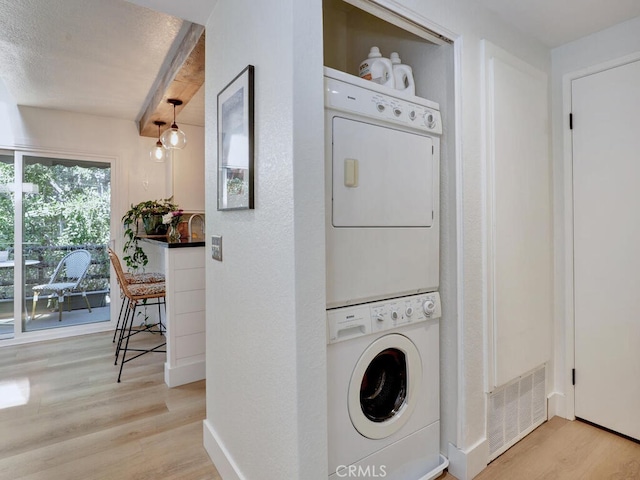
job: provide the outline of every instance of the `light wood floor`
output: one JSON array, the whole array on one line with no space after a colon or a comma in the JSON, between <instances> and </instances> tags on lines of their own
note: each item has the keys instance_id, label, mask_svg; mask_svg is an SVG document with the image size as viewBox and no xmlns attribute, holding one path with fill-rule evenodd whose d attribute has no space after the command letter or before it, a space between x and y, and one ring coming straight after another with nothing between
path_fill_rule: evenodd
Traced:
<instances>
[{"instance_id":1,"label":"light wood floor","mask_svg":"<svg viewBox=\"0 0 640 480\"><path fill-rule=\"evenodd\" d=\"M202 421L205 417L205 383L199 382L172 389L164 384L163 372L164 354L146 355L125 365L121 384L116 384L117 368L113 364L114 351L110 333L105 333L41 343L0 348L0 480L221 480L202 445ZM633 442L583 423L554 418L539 428L488 466L475 480L640 480L640 444ZM15 387L29 387L28 402L24 405L1 408ZM456 480L451 474L444 474L438 480Z\"/></svg>"},{"instance_id":2,"label":"light wood floor","mask_svg":"<svg viewBox=\"0 0 640 480\"><path fill-rule=\"evenodd\" d=\"M480 474L473 480L640 480L640 444L579 421L570 421L554 417L495 460ZM451 474L442 475L438 480L456 480Z\"/></svg>"},{"instance_id":3,"label":"light wood floor","mask_svg":"<svg viewBox=\"0 0 640 480\"><path fill-rule=\"evenodd\" d=\"M205 417L205 381L170 389L164 383L164 354L148 354L125 365L121 384L116 383L117 367L113 365L114 346L109 333L103 333L36 344L0 347L0 405L6 404L11 391L28 386L29 396L27 405L0 408L0 480L131 480L220 480L219 475L202 446L203 430L202 422ZM156 341L157 335L140 334L139 342L144 337Z\"/></svg>"}]
</instances>

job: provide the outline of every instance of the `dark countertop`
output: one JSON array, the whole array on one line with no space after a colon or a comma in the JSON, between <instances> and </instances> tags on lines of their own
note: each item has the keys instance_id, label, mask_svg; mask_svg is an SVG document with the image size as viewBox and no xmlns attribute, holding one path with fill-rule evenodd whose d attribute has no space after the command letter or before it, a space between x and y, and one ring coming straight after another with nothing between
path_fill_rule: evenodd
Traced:
<instances>
[{"instance_id":1,"label":"dark countertop","mask_svg":"<svg viewBox=\"0 0 640 480\"><path fill-rule=\"evenodd\" d=\"M177 242L169 242L167 236L149 236L141 235L137 237L146 242L166 248L178 248L201 247L205 247L205 240L192 241L188 239L182 239Z\"/></svg>"}]
</instances>

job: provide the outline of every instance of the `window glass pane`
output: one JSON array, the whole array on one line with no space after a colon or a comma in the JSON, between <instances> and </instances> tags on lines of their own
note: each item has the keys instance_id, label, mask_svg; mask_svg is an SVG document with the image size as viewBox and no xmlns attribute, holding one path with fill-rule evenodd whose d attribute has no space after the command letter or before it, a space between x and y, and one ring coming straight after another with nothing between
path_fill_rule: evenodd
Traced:
<instances>
[{"instance_id":1,"label":"window glass pane","mask_svg":"<svg viewBox=\"0 0 640 480\"><path fill-rule=\"evenodd\" d=\"M24 330L28 331L109 320L109 262L106 249L110 236L110 165L106 163L25 156L23 182L23 242L26 316ZM88 262L80 254L68 255L79 250L88 251Z\"/></svg>"}]
</instances>

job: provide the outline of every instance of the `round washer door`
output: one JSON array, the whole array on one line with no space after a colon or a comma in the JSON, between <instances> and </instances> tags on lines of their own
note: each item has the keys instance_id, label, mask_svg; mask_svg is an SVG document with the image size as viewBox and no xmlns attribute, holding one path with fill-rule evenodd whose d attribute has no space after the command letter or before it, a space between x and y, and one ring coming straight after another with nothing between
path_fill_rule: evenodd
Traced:
<instances>
[{"instance_id":1,"label":"round washer door","mask_svg":"<svg viewBox=\"0 0 640 480\"><path fill-rule=\"evenodd\" d=\"M356 364L349 384L348 401L349 414L353 425L360 434L371 439L383 439L399 431L409 419L417 403L417 395L420 390L422 377L422 362L417 348L411 340L401 334L389 334L374 341L364 352Z\"/></svg>"}]
</instances>

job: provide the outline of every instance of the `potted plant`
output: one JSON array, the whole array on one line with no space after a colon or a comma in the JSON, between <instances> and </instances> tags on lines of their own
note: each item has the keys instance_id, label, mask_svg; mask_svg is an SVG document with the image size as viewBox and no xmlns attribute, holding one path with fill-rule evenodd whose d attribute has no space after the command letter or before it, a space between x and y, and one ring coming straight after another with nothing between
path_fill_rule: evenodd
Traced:
<instances>
[{"instance_id":1,"label":"potted plant","mask_svg":"<svg viewBox=\"0 0 640 480\"><path fill-rule=\"evenodd\" d=\"M144 227L146 235L162 235L166 234L168 225L163 223L163 216L170 212L178 210L178 206L173 203L173 197L165 199L144 201L132 206L122 218L125 229L125 243L123 249L123 259L128 267L133 270L146 266L148 262L148 258L145 252L138 244L138 230L140 222Z\"/></svg>"}]
</instances>

